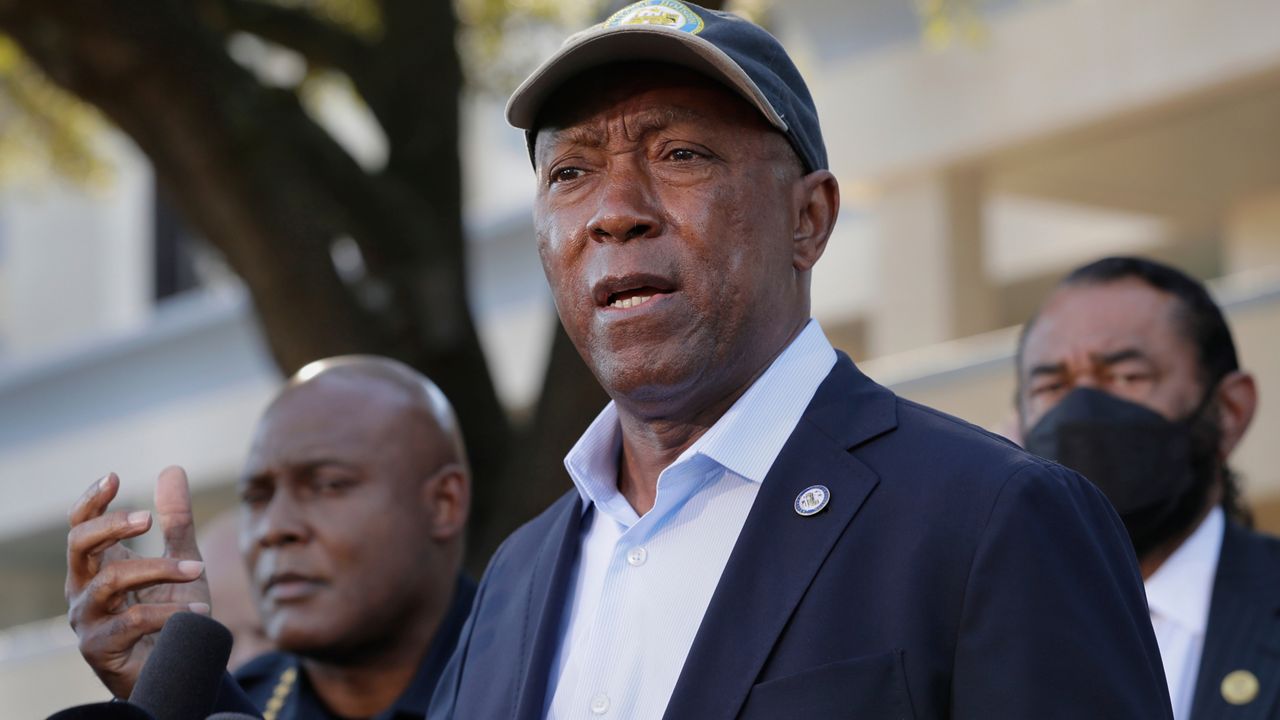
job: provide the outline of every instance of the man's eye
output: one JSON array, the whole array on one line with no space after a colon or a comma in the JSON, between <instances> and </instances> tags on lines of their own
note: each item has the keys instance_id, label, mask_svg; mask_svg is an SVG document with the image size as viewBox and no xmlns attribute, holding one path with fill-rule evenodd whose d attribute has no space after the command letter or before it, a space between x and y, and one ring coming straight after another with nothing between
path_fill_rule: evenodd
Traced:
<instances>
[{"instance_id":1,"label":"man's eye","mask_svg":"<svg viewBox=\"0 0 1280 720\"><path fill-rule=\"evenodd\" d=\"M582 176L583 172L580 168L572 167L565 167L553 170L550 176L550 182L553 184L574 180Z\"/></svg>"},{"instance_id":2,"label":"man's eye","mask_svg":"<svg viewBox=\"0 0 1280 720\"><path fill-rule=\"evenodd\" d=\"M271 497L271 490L267 488L249 486L240 491L239 496L239 500L242 504L249 505L259 505L270 501Z\"/></svg>"},{"instance_id":3,"label":"man's eye","mask_svg":"<svg viewBox=\"0 0 1280 720\"><path fill-rule=\"evenodd\" d=\"M334 477L332 478L319 478L315 483L317 490L326 494L340 494L344 492L355 485L356 481L352 478L346 477Z\"/></svg>"},{"instance_id":4,"label":"man's eye","mask_svg":"<svg viewBox=\"0 0 1280 720\"><path fill-rule=\"evenodd\" d=\"M1111 376L1110 381L1113 386L1120 388L1132 387L1145 382L1150 379L1150 375L1146 373L1133 372L1131 373L1117 373Z\"/></svg>"},{"instance_id":5,"label":"man's eye","mask_svg":"<svg viewBox=\"0 0 1280 720\"><path fill-rule=\"evenodd\" d=\"M1033 385L1030 391L1030 395L1035 396L1061 391L1067 384L1063 381L1058 380L1045 382Z\"/></svg>"},{"instance_id":6,"label":"man's eye","mask_svg":"<svg viewBox=\"0 0 1280 720\"><path fill-rule=\"evenodd\" d=\"M697 159L701 157L701 154L693 150L686 148L677 148L668 153L669 159L677 161L688 161Z\"/></svg>"}]
</instances>

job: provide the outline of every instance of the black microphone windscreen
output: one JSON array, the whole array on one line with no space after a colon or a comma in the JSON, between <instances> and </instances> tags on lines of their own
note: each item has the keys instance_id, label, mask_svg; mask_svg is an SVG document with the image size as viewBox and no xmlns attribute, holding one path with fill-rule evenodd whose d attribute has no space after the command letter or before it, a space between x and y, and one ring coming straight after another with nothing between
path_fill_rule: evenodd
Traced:
<instances>
[{"instance_id":1,"label":"black microphone windscreen","mask_svg":"<svg viewBox=\"0 0 1280 720\"><path fill-rule=\"evenodd\" d=\"M128 702L101 702L77 706L60 711L50 716L47 720L155 720L154 716L136 705Z\"/></svg>"},{"instance_id":2,"label":"black microphone windscreen","mask_svg":"<svg viewBox=\"0 0 1280 720\"><path fill-rule=\"evenodd\" d=\"M231 649L232 635L223 625L205 616L187 612L172 615L158 634L153 651L142 668L129 701L152 713L159 720L190 720L207 716L213 706Z\"/></svg>"},{"instance_id":3,"label":"black microphone windscreen","mask_svg":"<svg viewBox=\"0 0 1280 720\"><path fill-rule=\"evenodd\" d=\"M261 720L251 715L235 712L221 712L208 716L205 720Z\"/></svg>"}]
</instances>

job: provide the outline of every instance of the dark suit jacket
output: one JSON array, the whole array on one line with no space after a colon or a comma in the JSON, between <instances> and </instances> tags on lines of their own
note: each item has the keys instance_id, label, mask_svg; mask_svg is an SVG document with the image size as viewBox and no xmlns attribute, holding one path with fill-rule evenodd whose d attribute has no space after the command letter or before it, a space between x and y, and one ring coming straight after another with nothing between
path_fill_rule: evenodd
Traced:
<instances>
[{"instance_id":1,"label":"dark suit jacket","mask_svg":"<svg viewBox=\"0 0 1280 720\"><path fill-rule=\"evenodd\" d=\"M765 478L696 636L664 716L671 720L894 718L1129 720L1171 717L1165 682L1135 559L1123 527L1103 496L1081 477L949 416L898 398L860 373L842 354ZM457 650L442 678L429 713L433 720L525 720L542 717L548 696L549 663L561 635L560 621L580 543L581 502L573 491L509 538L492 559ZM831 502L820 514L803 518L792 509L797 493L817 482L830 488Z\"/></svg>"},{"instance_id":2,"label":"dark suit jacket","mask_svg":"<svg viewBox=\"0 0 1280 720\"><path fill-rule=\"evenodd\" d=\"M1192 720L1260 720L1280 717L1280 540L1255 533L1228 521L1211 599L1210 614L1191 715ZM1224 699L1221 689L1223 678L1236 670L1248 670L1259 680L1259 691L1254 699L1242 705L1232 705Z\"/></svg>"}]
</instances>

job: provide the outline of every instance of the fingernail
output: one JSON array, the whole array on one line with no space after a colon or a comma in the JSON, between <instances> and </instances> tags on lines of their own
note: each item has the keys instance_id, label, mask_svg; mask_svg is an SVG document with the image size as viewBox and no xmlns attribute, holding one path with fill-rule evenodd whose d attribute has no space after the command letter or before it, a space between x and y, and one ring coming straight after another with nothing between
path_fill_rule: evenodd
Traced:
<instances>
[{"instance_id":1,"label":"fingernail","mask_svg":"<svg viewBox=\"0 0 1280 720\"><path fill-rule=\"evenodd\" d=\"M179 562L177 566L180 573L187 576L196 577L203 571L204 564L200 561L190 560L184 560Z\"/></svg>"},{"instance_id":2,"label":"fingernail","mask_svg":"<svg viewBox=\"0 0 1280 720\"><path fill-rule=\"evenodd\" d=\"M127 520L130 525L138 526L145 525L148 521L150 517L150 511L135 511L128 514Z\"/></svg>"},{"instance_id":3,"label":"fingernail","mask_svg":"<svg viewBox=\"0 0 1280 720\"><path fill-rule=\"evenodd\" d=\"M204 615L209 615L211 611L210 605L206 603L198 602L188 604L188 609L192 612Z\"/></svg>"},{"instance_id":4,"label":"fingernail","mask_svg":"<svg viewBox=\"0 0 1280 720\"><path fill-rule=\"evenodd\" d=\"M100 492L105 489L110 479L110 474L106 474L97 481L96 491Z\"/></svg>"}]
</instances>

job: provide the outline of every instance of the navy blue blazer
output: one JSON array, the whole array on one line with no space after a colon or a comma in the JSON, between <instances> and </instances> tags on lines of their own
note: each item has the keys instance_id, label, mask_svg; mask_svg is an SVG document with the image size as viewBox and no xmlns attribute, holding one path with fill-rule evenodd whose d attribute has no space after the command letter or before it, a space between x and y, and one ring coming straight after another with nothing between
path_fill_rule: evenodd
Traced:
<instances>
[{"instance_id":1,"label":"navy blue blazer","mask_svg":"<svg viewBox=\"0 0 1280 720\"><path fill-rule=\"evenodd\" d=\"M1125 529L1101 493L1076 473L1023 452L999 437L901 398L863 376L842 353L764 480L704 617L664 715L669 720L908 718L1127 720L1171 718L1167 689L1136 562ZM562 631L560 624L580 543L581 501L572 491L510 537L495 554L428 714L434 720L531 720L543 716L548 698L549 665ZM820 514L803 518L792 509L797 493L817 482L831 489L830 503Z\"/></svg>"},{"instance_id":2,"label":"navy blue blazer","mask_svg":"<svg viewBox=\"0 0 1280 720\"><path fill-rule=\"evenodd\" d=\"M1190 720L1261 720L1280 717L1280 539L1264 536L1228 521L1225 531L1211 601L1209 618ZM1238 670L1249 671L1259 680L1258 692L1251 700L1238 705L1230 704L1222 694L1222 682L1227 675Z\"/></svg>"}]
</instances>

